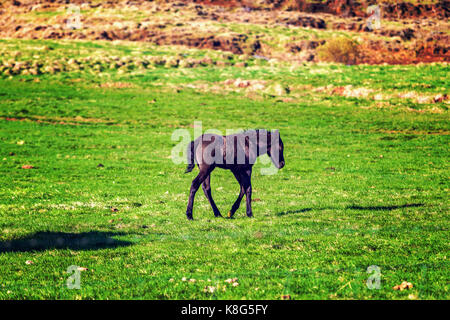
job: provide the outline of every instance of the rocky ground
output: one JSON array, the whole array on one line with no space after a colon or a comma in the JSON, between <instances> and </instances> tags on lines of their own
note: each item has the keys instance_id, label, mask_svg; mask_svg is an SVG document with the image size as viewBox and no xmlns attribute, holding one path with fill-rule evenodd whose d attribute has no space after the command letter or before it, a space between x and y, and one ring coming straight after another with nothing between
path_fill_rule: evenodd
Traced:
<instances>
[{"instance_id":1,"label":"rocky ground","mask_svg":"<svg viewBox=\"0 0 450 320\"><path fill-rule=\"evenodd\" d=\"M366 17L366 7L377 4L382 7L382 16L385 18L418 18L423 17L448 18L450 14L449 1L375 1L367 0L363 1L343 0L310 1L300 0L195 0L186 2L193 2L208 5L217 5L229 7L245 7L253 9L268 10L276 10L299 11L313 13L329 13L342 16L351 17L359 16Z\"/></svg>"},{"instance_id":2,"label":"rocky ground","mask_svg":"<svg viewBox=\"0 0 450 320\"><path fill-rule=\"evenodd\" d=\"M63 1L35 1L16 0L0 2L0 38L114 40L143 41L161 45L181 45L189 47L219 50L239 55L294 62L318 61L317 48L331 39L341 35L349 36L359 42L361 50L356 63L381 64L405 64L423 62L450 62L448 10L448 1L437 1L433 4L398 3L381 5L382 16L380 29L371 30L367 24L366 8L370 3L356 4L351 1L328 1L319 3L300 1L212 1L110 1L106 2L90 1L75 1L70 5ZM78 7L74 9L73 4L79 2Z\"/></svg>"}]
</instances>

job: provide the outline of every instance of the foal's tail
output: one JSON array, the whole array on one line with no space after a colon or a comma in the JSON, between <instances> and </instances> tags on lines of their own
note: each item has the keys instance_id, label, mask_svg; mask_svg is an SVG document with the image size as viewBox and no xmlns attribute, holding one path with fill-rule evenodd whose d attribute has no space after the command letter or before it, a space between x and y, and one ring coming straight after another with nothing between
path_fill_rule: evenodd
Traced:
<instances>
[{"instance_id":1,"label":"foal's tail","mask_svg":"<svg viewBox=\"0 0 450 320\"><path fill-rule=\"evenodd\" d=\"M189 173L190 172L194 169L195 165L194 156L195 155L194 150L194 141L191 141L187 148L187 161L188 165L186 169L185 173Z\"/></svg>"}]
</instances>

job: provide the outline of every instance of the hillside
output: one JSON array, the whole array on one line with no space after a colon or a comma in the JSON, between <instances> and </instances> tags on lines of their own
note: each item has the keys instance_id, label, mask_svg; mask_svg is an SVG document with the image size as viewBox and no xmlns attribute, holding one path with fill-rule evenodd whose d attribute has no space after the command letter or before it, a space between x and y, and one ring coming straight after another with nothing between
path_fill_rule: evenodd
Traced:
<instances>
[{"instance_id":1,"label":"hillside","mask_svg":"<svg viewBox=\"0 0 450 320\"><path fill-rule=\"evenodd\" d=\"M104 3L97 1L85 1L76 9L62 1L22 1L2 2L0 9L0 38L54 39L113 40L144 41L160 45L181 45L195 48L219 50L236 54L292 62L321 61L316 49L335 37L345 37L355 40L359 47L359 54L353 63L382 64L406 64L424 62L450 61L449 42L448 1L429 1L422 3L381 3L380 29L371 29L367 22L367 3L362 4L351 1L227 1L194 1L109 1ZM72 25L79 11L80 25Z\"/></svg>"}]
</instances>

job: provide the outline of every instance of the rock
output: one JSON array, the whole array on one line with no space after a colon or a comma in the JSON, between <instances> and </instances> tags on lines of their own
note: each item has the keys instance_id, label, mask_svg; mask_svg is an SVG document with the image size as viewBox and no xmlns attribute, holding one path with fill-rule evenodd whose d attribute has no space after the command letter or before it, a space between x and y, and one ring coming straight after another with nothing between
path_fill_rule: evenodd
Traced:
<instances>
[{"instance_id":1,"label":"rock","mask_svg":"<svg viewBox=\"0 0 450 320\"><path fill-rule=\"evenodd\" d=\"M276 83L271 85L265 89L264 93L268 94L272 96L282 96L288 93L289 93L289 89L283 86L279 83Z\"/></svg>"},{"instance_id":2,"label":"rock","mask_svg":"<svg viewBox=\"0 0 450 320\"><path fill-rule=\"evenodd\" d=\"M447 100L447 95L445 95L439 94L435 96L433 100L434 100L435 103L442 102L446 100Z\"/></svg>"},{"instance_id":3,"label":"rock","mask_svg":"<svg viewBox=\"0 0 450 320\"><path fill-rule=\"evenodd\" d=\"M384 96L381 94L378 94L374 95L374 100L378 101L383 100L384 100Z\"/></svg>"},{"instance_id":4,"label":"rock","mask_svg":"<svg viewBox=\"0 0 450 320\"><path fill-rule=\"evenodd\" d=\"M242 68L247 66L247 63L245 62L237 62L235 65L235 67L239 67Z\"/></svg>"},{"instance_id":5,"label":"rock","mask_svg":"<svg viewBox=\"0 0 450 320\"><path fill-rule=\"evenodd\" d=\"M235 86L241 88L246 88L250 86L250 81L246 80L236 79L234 83Z\"/></svg>"}]
</instances>

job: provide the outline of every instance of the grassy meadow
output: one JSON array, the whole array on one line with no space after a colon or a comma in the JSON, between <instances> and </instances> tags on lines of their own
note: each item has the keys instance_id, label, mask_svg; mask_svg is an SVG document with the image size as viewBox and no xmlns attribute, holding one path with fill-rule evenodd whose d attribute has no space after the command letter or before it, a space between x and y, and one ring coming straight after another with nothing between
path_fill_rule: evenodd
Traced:
<instances>
[{"instance_id":1,"label":"grassy meadow","mask_svg":"<svg viewBox=\"0 0 450 320\"><path fill-rule=\"evenodd\" d=\"M449 127L448 104L434 97L449 92L449 64L423 64L415 66L312 64L291 64L229 55L218 52L151 45L147 43L21 40L0 40L1 63L11 59L52 66L38 76L25 72L0 75L0 299L449 299L449 180ZM279 129L284 142L286 166L275 175L262 175L259 170L268 165L256 164L253 175L253 220L245 216L245 198L233 219L216 219L201 189L197 194L194 207L194 221L187 221L185 214L190 183L199 169L184 175L185 165L172 163L171 150L180 142L170 139L174 130L184 128L194 134L194 121L202 121L203 130L217 130L258 128ZM222 214L227 214L240 189L231 172L216 169L211 176L212 194ZM69 289L66 285L71 264L80 267L80 289ZM380 289L368 289L368 266L380 267ZM414 284L410 290L392 290L405 280ZM236 79L249 80L251 85L236 85ZM148 55L148 64L137 60ZM174 57L186 64L172 62Z\"/></svg>"}]
</instances>

